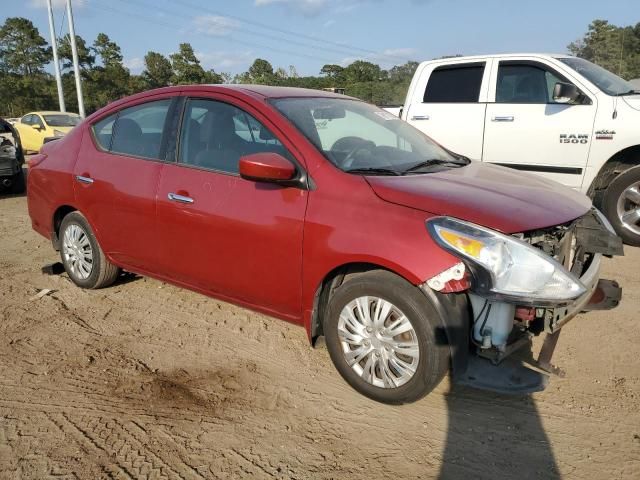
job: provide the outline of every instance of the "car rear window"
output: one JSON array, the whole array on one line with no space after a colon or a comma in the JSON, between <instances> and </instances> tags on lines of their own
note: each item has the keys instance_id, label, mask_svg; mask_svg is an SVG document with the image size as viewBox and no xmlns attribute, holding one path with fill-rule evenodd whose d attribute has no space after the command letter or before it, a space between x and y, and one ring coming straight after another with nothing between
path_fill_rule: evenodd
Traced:
<instances>
[{"instance_id":1,"label":"car rear window","mask_svg":"<svg viewBox=\"0 0 640 480\"><path fill-rule=\"evenodd\" d=\"M79 116L61 114L57 114L51 115L44 115L44 119L47 124L52 127L72 127L77 125L81 120Z\"/></svg>"},{"instance_id":2,"label":"car rear window","mask_svg":"<svg viewBox=\"0 0 640 480\"><path fill-rule=\"evenodd\" d=\"M160 160L160 150L163 131L171 101L171 98L143 104L121 110L115 123L113 130L110 150L115 153Z\"/></svg>"},{"instance_id":3,"label":"car rear window","mask_svg":"<svg viewBox=\"0 0 640 480\"><path fill-rule=\"evenodd\" d=\"M479 101L479 95L483 77L485 65L484 63L475 63L452 66L438 67L431 74L422 100L426 103L475 103Z\"/></svg>"},{"instance_id":4,"label":"car rear window","mask_svg":"<svg viewBox=\"0 0 640 480\"><path fill-rule=\"evenodd\" d=\"M113 131L113 127L117 114L113 114L95 123L92 127L95 139L101 148L108 151L111 147L111 143Z\"/></svg>"}]
</instances>

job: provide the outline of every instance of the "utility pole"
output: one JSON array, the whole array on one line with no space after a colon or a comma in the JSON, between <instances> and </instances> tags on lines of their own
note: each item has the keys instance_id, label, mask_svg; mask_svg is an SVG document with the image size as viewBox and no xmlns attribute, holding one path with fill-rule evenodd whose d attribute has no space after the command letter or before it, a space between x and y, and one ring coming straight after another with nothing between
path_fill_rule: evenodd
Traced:
<instances>
[{"instance_id":1,"label":"utility pole","mask_svg":"<svg viewBox=\"0 0 640 480\"><path fill-rule=\"evenodd\" d=\"M53 55L55 76L56 80L60 111L64 112L66 111L60 70L57 49L57 43L56 39L52 4L52 0L47 0L49 20L49 25Z\"/></svg>"},{"instance_id":2,"label":"utility pole","mask_svg":"<svg viewBox=\"0 0 640 480\"><path fill-rule=\"evenodd\" d=\"M73 17L72 11L71 0L66 0L66 5L69 28L70 41L71 45L73 61L75 81L78 100L79 115L84 118L85 114L81 81L75 33Z\"/></svg>"}]
</instances>

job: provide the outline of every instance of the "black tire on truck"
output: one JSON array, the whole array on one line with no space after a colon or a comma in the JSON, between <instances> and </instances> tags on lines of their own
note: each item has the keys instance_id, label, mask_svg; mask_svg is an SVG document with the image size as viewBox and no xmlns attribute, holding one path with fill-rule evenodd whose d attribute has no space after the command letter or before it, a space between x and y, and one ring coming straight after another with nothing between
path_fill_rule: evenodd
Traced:
<instances>
[{"instance_id":1,"label":"black tire on truck","mask_svg":"<svg viewBox=\"0 0 640 480\"><path fill-rule=\"evenodd\" d=\"M602 203L602 209L604 214L608 218L616 232L623 240L626 244L634 246L640 246L640 166L635 166L621 173L610 183L605 192Z\"/></svg>"}]
</instances>

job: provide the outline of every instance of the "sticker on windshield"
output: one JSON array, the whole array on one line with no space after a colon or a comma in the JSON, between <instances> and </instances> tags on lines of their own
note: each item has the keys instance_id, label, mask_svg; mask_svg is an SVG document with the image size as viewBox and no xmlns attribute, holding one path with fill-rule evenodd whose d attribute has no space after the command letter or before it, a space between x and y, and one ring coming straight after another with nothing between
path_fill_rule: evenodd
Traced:
<instances>
[{"instance_id":1,"label":"sticker on windshield","mask_svg":"<svg viewBox=\"0 0 640 480\"><path fill-rule=\"evenodd\" d=\"M396 120L399 118L394 115L386 111L382 110L378 111L373 112L380 117L385 120Z\"/></svg>"}]
</instances>

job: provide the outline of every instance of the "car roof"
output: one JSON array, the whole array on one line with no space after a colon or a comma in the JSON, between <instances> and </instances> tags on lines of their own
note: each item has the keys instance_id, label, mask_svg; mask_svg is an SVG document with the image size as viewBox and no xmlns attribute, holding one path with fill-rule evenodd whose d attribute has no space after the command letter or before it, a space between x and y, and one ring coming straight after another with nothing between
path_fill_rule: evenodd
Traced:
<instances>
[{"instance_id":1,"label":"car roof","mask_svg":"<svg viewBox=\"0 0 640 480\"><path fill-rule=\"evenodd\" d=\"M423 63L459 61L472 61L499 58L509 58L534 57L538 58L543 57L560 58L573 57L569 54L553 53L527 52L529 53L514 53L492 54L454 57L440 58L422 62Z\"/></svg>"},{"instance_id":2,"label":"car roof","mask_svg":"<svg viewBox=\"0 0 640 480\"><path fill-rule=\"evenodd\" d=\"M289 98L293 97L306 98L336 98L362 101L356 98L328 91L302 88L246 84L185 84L158 88L137 93L111 102L86 118L91 122L96 117L127 106L130 103L159 95L181 92L188 96L198 92L227 93L244 96L263 101L269 98Z\"/></svg>"},{"instance_id":3,"label":"car roof","mask_svg":"<svg viewBox=\"0 0 640 480\"><path fill-rule=\"evenodd\" d=\"M40 115L63 114L66 114L71 115L78 116L78 114L73 112L52 111L32 111L34 112L29 112L22 116L37 114Z\"/></svg>"}]
</instances>

